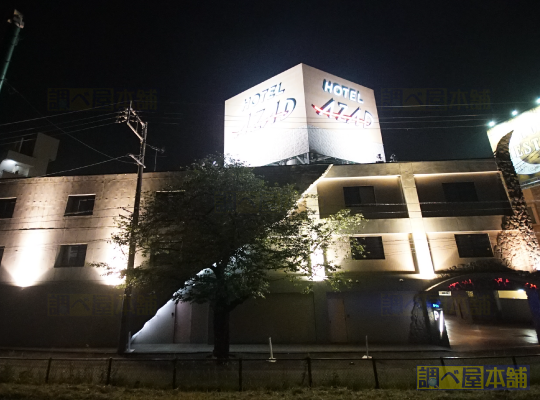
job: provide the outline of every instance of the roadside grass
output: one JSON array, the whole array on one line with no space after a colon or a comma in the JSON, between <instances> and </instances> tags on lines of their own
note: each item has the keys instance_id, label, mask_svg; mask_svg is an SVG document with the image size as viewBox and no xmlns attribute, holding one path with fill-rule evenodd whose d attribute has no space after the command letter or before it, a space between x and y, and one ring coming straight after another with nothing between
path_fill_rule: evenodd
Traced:
<instances>
[{"instance_id":1,"label":"roadside grass","mask_svg":"<svg viewBox=\"0 0 540 400\"><path fill-rule=\"evenodd\" d=\"M279 391L269 391L221 392L217 391L197 392L187 392L176 390L165 390L138 388L131 388L97 385L73 385L61 384L39 385L4 383L0 385L0 400L103 400L107 399L130 400L230 400L281 400L285 399L306 400L363 400L380 399L407 400L426 399L431 400L446 399L450 400L473 399L477 400L490 399L496 400L515 399L540 399L540 386L533 386L528 391L424 391L392 389L374 389L354 390L340 387L307 389L309 388L298 388Z\"/></svg>"}]
</instances>

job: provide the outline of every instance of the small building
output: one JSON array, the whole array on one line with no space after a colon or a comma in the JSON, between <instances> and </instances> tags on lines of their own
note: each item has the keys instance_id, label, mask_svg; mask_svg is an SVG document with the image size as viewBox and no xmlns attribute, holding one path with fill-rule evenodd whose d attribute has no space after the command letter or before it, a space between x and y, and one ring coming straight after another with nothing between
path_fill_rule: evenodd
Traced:
<instances>
[{"instance_id":1,"label":"small building","mask_svg":"<svg viewBox=\"0 0 540 400\"><path fill-rule=\"evenodd\" d=\"M0 156L0 179L42 176L46 174L49 162L55 161L58 149L59 140L44 134L39 133L22 139L13 144L8 148L4 148Z\"/></svg>"}]
</instances>

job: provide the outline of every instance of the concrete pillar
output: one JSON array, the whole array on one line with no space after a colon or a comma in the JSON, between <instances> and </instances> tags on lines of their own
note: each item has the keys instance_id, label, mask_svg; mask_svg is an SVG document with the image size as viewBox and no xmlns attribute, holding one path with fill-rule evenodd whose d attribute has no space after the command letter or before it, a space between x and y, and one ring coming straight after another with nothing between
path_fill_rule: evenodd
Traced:
<instances>
[{"instance_id":1,"label":"concrete pillar","mask_svg":"<svg viewBox=\"0 0 540 400\"><path fill-rule=\"evenodd\" d=\"M461 321L472 324L473 322L473 318L471 310L469 301L469 297L466 291L452 291L451 295L454 302L454 306L456 317L460 319Z\"/></svg>"},{"instance_id":2,"label":"concrete pillar","mask_svg":"<svg viewBox=\"0 0 540 400\"><path fill-rule=\"evenodd\" d=\"M405 202L406 202L410 221L414 247L415 260L420 276L424 278L431 278L435 277L434 268L429 247L426 231L424 226L420 204L414 177L414 173L412 163L400 163L401 182L402 184Z\"/></svg>"},{"instance_id":3,"label":"concrete pillar","mask_svg":"<svg viewBox=\"0 0 540 400\"><path fill-rule=\"evenodd\" d=\"M538 341L540 342L540 300L538 290L536 289L527 288L526 290L528 301L529 306L533 322L534 327L536 331Z\"/></svg>"}]
</instances>

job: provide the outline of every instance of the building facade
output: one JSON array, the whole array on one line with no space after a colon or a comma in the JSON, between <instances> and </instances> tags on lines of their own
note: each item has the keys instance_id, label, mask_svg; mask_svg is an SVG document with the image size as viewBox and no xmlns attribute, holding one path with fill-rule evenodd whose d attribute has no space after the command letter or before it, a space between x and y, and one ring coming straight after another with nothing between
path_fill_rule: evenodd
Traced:
<instances>
[{"instance_id":1,"label":"building facade","mask_svg":"<svg viewBox=\"0 0 540 400\"><path fill-rule=\"evenodd\" d=\"M336 248L331 255L340 258L344 271L353 281L352 287L333 293L323 282L317 283L313 294L303 295L300 289L278 280L273 285L268 298L248 301L231 314L231 342L236 343L264 343L270 335L276 343L351 343L363 341L366 335L380 343L443 342L444 333L434 321L433 308L424 308L429 318L422 320L419 339L414 314L418 304L417 297L433 284L432 280L439 271L458 265L498 257L497 245L503 219L511 213L511 205L496 163L492 160L360 164L356 165L304 165L259 167L254 171L271 182L294 183L303 194L314 194L309 205L323 218L346 207L368 218L362 230L351 235L350 240L359 240L367 249L366 257L346 257ZM115 218L131 210L135 186L135 174L106 175L5 180L0 185L0 199L4 212L0 221L2 318L12 323L0 333L0 344L12 346L114 346L117 340L122 290L114 288L118 281L114 276L106 276L89 264L103 262L122 267L126 262L124 255L108 241L116 229ZM134 297L133 345L148 343L212 343L210 305L167 302L167 298L138 292ZM183 172L145 173L143 191L158 191ZM431 329L435 340L424 335Z\"/></svg>"}]
</instances>

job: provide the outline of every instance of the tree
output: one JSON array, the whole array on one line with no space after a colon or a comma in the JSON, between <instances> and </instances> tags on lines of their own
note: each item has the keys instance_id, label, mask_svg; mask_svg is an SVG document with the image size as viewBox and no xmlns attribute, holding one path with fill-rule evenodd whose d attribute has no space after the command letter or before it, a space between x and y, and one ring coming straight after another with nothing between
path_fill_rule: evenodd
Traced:
<instances>
[{"instance_id":1,"label":"tree","mask_svg":"<svg viewBox=\"0 0 540 400\"><path fill-rule=\"evenodd\" d=\"M349 250L348 232L357 232L364 217L342 211L325 220L320 220L291 186L273 186L254 174L253 170L240 162L220 156L212 156L194 164L179 178L160 191L146 194L137 229L132 232L130 218L122 218L119 222L120 231L113 236L113 242L121 246L127 245L132 234L145 261L130 272L123 271L126 281L135 287L148 287L169 292L175 301L202 303L210 302L213 312L214 334L214 357L227 358L229 354L229 318L231 311L250 298L262 298L269 292L270 274L274 272L282 274L293 282L303 282L305 291L311 290L314 279L323 277L334 288L345 282L336 258L326 256L328 247L343 244Z\"/></svg>"}]
</instances>

